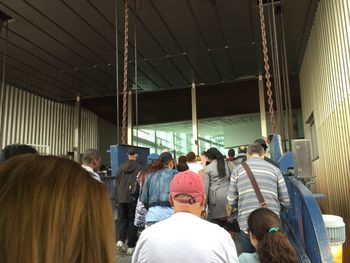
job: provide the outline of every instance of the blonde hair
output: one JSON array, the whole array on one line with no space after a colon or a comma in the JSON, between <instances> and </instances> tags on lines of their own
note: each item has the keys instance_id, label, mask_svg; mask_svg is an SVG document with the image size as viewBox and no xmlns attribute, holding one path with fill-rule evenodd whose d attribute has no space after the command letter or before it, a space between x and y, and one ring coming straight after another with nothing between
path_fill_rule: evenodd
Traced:
<instances>
[{"instance_id":1,"label":"blonde hair","mask_svg":"<svg viewBox=\"0 0 350 263\"><path fill-rule=\"evenodd\" d=\"M1 262L21 263L39 263L43 262L58 263L66 262L73 263L110 263L115 262L113 257L114 231L114 223L109 195L104 185L91 177L79 164L69 160L52 156L22 155L10 159L0 167L0 205L2 214L0 218L0 256Z\"/></svg>"}]
</instances>

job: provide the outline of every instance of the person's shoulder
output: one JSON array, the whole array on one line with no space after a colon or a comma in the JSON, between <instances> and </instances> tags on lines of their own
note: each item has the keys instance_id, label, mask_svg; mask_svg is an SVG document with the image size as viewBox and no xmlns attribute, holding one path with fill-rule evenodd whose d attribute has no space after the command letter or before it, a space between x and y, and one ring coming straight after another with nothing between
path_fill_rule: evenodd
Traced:
<instances>
[{"instance_id":1,"label":"person's shoulder","mask_svg":"<svg viewBox=\"0 0 350 263\"><path fill-rule=\"evenodd\" d=\"M159 171L163 174L170 175L174 175L178 173L178 171L174 169L172 169L166 168Z\"/></svg>"},{"instance_id":2,"label":"person's shoulder","mask_svg":"<svg viewBox=\"0 0 350 263\"><path fill-rule=\"evenodd\" d=\"M122 170L126 168L126 167L130 165L130 160L126 160L125 162L121 163L118 169L118 170Z\"/></svg>"},{"instance_id":3,"label":"person's shoulder","mask_svg":"<svg viewBox=\"0 0 350 263\"><path fill-rule=\"evenodd\" d=\"M260 262L258 258L256 253L242 253L239 257L239 262L242 263L258 263Z\"/></svg>"},{"instance_id":4,"label":"person's shoulder","mask_svg":"<svg viewBox=\"0 0 350 263\"><path fill-rule=\"evenodd\" d=\"M169 217L169 218L162 220L144 229L141 233L144 237L145 238L153 237L154 236L159 234L166 233L166 230L173 224L171 218L172 220L172 216Z\"/></svg>"},{"instance_id":5,"label":"person's shoulder","mask_svg":"<svg viewBox=\"0 0 350 263\"><path fill-rule=\"evenodd\" d=\"M214 169L215 166L216 168L216 162L217 164L216 160L211 161L208 165L205 166L205 170L210 170Z\"/></svg>"},{"instance_id":6,"label":"person's shoulder","mask_svg":"<svg viewBox=\"0 0 350 263\"><path fill-rule=\"evenodd\" d=\"M214 223L207 221L203 219L200 219L200 221L203 225L203 227L208 234L212 236L215 236L225 238L230 237L230 235L225 229Z\"/></svg>"}]
</instances>

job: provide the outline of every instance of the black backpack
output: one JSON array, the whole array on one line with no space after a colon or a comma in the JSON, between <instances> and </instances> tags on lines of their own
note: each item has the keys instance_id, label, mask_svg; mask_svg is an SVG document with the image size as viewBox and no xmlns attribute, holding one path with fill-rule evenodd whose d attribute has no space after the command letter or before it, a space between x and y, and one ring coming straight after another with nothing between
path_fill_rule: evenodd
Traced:
<instances>
[{"instance_id":1,"label":"black backpack","mask_svg":"<svg viewBox=\"0 0 350 263\"><path fill-rule=\"evenodd\" d=\"M129 186L129 191L131 198L134 202L138 202L137 201L139 197L140 191L140 185L138 181L136 179L135 182Z\"/></svg>"}]
</instances>

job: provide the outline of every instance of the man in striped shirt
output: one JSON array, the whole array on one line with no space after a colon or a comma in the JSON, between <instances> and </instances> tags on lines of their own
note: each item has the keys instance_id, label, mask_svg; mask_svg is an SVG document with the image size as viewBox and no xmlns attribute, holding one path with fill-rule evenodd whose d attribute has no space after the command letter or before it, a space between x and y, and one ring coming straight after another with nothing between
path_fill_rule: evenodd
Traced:
<instances>
[{"instance_id":1,"label":"man in striped shirt","mask_svg":"<svg viewBox=\"0 0 350 263\"><path fill-rule=\"evenodd\" d=\"M286 209L289 207L290 203L288 192L285 182L280 170L278 168L264 160L264 150L260 144L251 144L248 149L246 162L250 168L255 178L266 203L268 208L278 214L280 213L281 207ZM259 207L259 202L255 192L247 174L242 165L239 165L233 170L230 181L230 185L227 198L228 200L228 208L234 207L238 207L238 221L240 228L240 239L243 252L250 253L255 252L255 248L251 245L248 234L248 229L247 220L250 213Z\"/></svg>"}]
</instances>

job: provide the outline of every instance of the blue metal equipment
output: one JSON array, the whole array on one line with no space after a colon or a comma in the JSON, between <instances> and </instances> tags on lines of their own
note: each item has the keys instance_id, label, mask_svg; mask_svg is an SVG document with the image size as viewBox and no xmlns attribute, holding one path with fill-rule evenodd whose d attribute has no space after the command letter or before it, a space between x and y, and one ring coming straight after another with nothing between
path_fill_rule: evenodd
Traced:
<instances>
[{"instance_id":1,"label":"blue metal equipment","mask_svg":"<svg viewBox=\"0 0 350 263\"><path fill-rule=\"evenodd\" d=\"M308 188L303 184L294 176L286 176L285 179L291 200L291 206L287 214L284 215L283 219L288 221L286 223L290 224L294 233L293 234L298 238L299 244L305 251L308 257L312 263L325 262L333 262L333 258L331 253L324 223L320 209L314 197Z\"/></svg>"},{"instance_id":2,"label":"blue metal equipment","mask_svg":"<svg viewBox=\"0 0 350 263\"><path fill-rule=\"evenodd\" d=\"M119 166L128 159L127 154L128 148L131 147L136 148L137 153L138 155L138 159L137 159L141 164L142 166L146 166L147 162L147 156L148 156L150 152L149 148L144 147L134 146L120 144L118 145L111 145L110 148L110 152L112 176L116 176L116 173Z\"/></svg>"},{"instance_id":3,"label":"blue metal equipment","mask_svg":"<svg viewBox=\"0 0 350 263\"><path fill-rule=\"evenodd\" d=\"M294 174L293 168L296 167L294 161L293 155L290 151L281 156L280 143L279 136L275 134L271 137L270 146L271 156L273 160L278 161L287 186L291 202L290 209L281 213L281 217L284 229L290 240L297 252L300 261L316 263L325 262L330 263L334 262L331 252L326 230L319 205L317 203L314 196L308 188L297 178L297 174Z\"/></svg>"}]
</instances>

